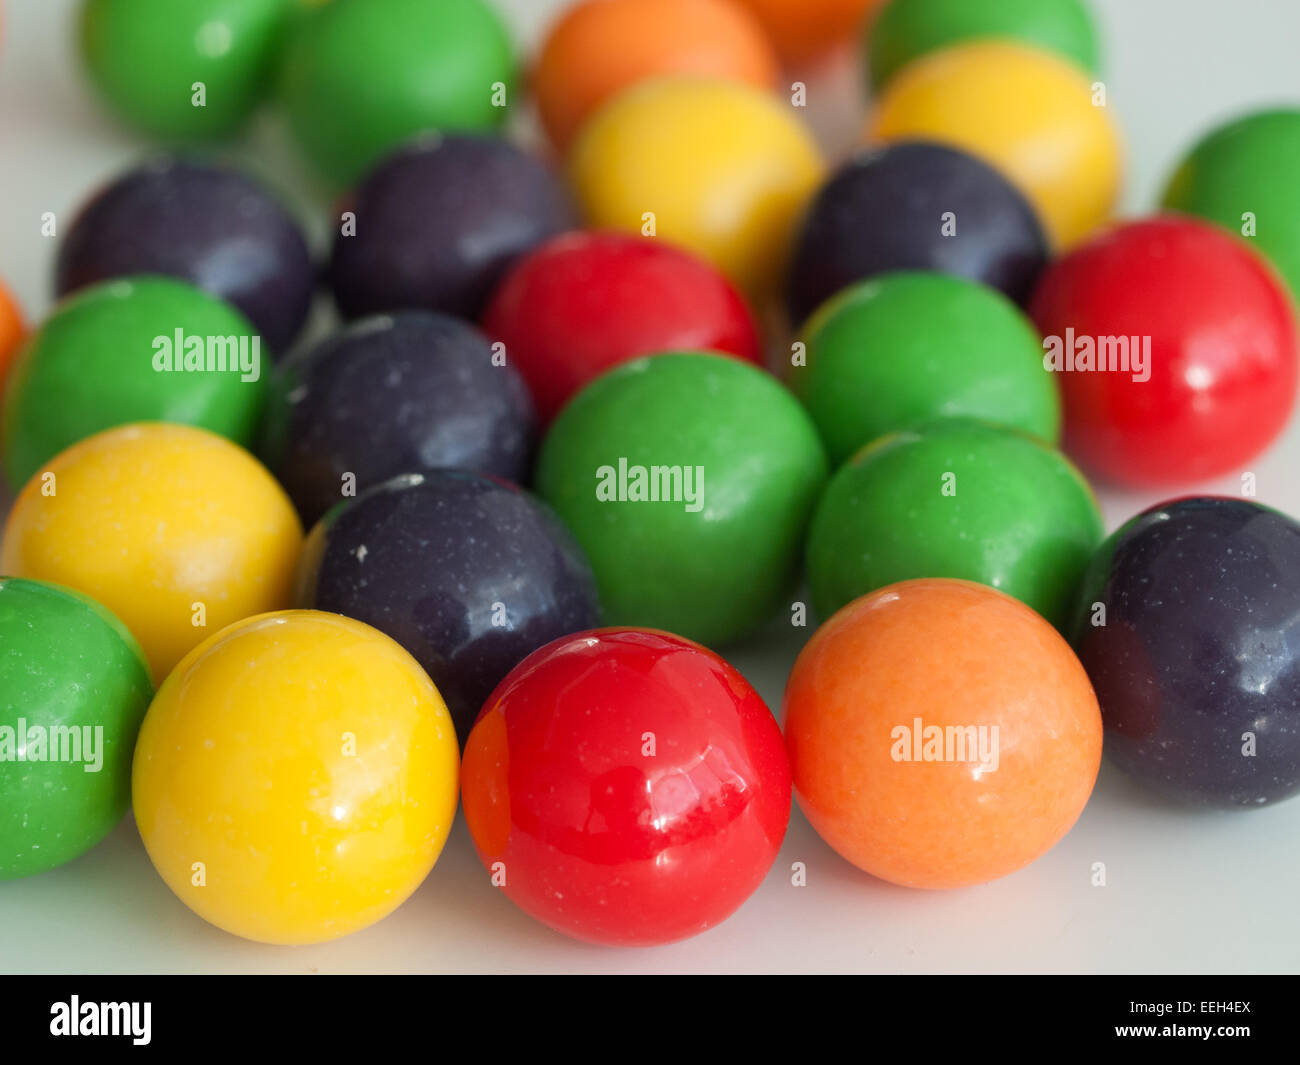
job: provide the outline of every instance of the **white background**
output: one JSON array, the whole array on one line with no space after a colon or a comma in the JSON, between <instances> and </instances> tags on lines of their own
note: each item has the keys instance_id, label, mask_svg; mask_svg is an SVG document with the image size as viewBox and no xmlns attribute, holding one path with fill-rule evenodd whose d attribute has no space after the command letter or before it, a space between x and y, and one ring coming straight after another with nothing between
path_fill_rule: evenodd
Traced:
<instances>
[{"instance_id":1,"label":"white background","mask_svg":"<svg viewBox=\"0 0 1300 1065\"><path fill-rule=\"evenodd\" d=\"M913 892L876 881L842 861L817 838L796 810L781 856L761 889L732 919L694 940L650 950L611 950L571 942L525 916L489 885L460 819L436 869L415 896L380 925L338 942L309 948L276 948L245 942L205 924L176 900L152 870L129 818L98 848L67 866L36 878L0 884L0 972L390 972L413 971L667 972L830 971L927 972L1264 972L1300 970L1300 800L1242 813L1189 811L1164 804L1104 765L1096 792L1077 826L1060 845L1028 869L990 885L949 893ZM1125 211L1148 211L1178 157L1207 126L1246 109L1300 99L1300 4L1285 0L1093 0L1104 32L1110 100L1131 148ZM81 83L71 44L74 0L6 0L0 63L0 272L33 318L47 310L55 242L39 235L40 215L53 210L62 224L97 184L135 160L148 146L106 122ZM315 238L322 235L327 206L308 187L273 118L263 118L237 155L292 191ZM811 83L814 119L833 158L849 148L862 120L850 64ZM1300 416L1279 444L1253 465L1261 501L1300 515ZM777 625L768 637L730 655L775 709L800 640ZM551 0L498 0L525 49L560 4ZM1156 499L1103 493L1108 529ZM1239 491L1236 477L1185 490ZM790 886L790 866L807 863L807 887ZM1108 887L1090 886L1091 865L1106 863Z\"/></svg>"}]
</instances>

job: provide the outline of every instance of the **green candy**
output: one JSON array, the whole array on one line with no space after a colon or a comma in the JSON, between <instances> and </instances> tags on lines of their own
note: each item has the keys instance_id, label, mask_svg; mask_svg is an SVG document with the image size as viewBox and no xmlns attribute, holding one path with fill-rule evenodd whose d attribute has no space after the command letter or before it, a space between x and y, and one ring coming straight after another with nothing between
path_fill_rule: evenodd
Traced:
<instances>
[{"instance_id":1,"label":"green candy","mask_svg":"<svg viewBox=\"0 0 1300 1065\"><path fill-rule=\"evenodd\" d=\"M293 0L86 0L81 11L80 40L82 55L93 86L119 118L151 136L184 141L223 137L236 131L269 92L273 70L290 18Z\"/></svg>"},{"instance_id":2,"label":"green candy","mask_svg":"<svg viewBox=\"0 0 1300 1065\"><path fill-rule=\"evenodd\" d=\"M336 186L350 185L381 157L407 138L429 131L494 131L503 125L508 109L493 102L502 94L507 102L513 100L517 70L511 42L496 13L481 0L333 0L304 16L295 28L286 52L281 88L292 132L306 156L328 182Z\"/></svg>"},{"instance_id":3,"label":"green candy","mask_svg":"<svg viewBox=\"0 0 1300 1065\"><path fill-rule=\"evenodd\" d=\"M749 364L714 353L666 353L624 364L596 378L563 409L543 442L534 486L568 524L587 553L596 576L607 623L664 629L710 645L727 643L753 632L769 619L796 582L804 529L827 476L826 460L815 429L796 400L772 376ZM650 498L653 467L670 468L658 477L658 502Z\"/></svg>"},{"instance_id":4,"label":"green candy","mask_svg":"<svg viewBox=\"0 0 1300 1065\"><path fill-rule=\"evenodd\" d=\"M1100 71L1098 35L1089 10L1081 0L891 0L868 27L868 62L871 86L877 92L907 64L924 55L947 46L979 39L1002 38L1036 46L1070 60L1091 74Z\"/></svg>"},{"instance_id":5,"label":"green candy","mask_svg":"<svg viewBox=\"0 0 1300 1065\"><path fill-rule=\"evenodd\" d=\"M1253 113L1218 128L1201 140L1174 174L1162 199L1165 207L1213 221L1250 240L1275 265L1296 298L1300 301L1300 109L1281 109Z\"/></svg>"},{"instance_id":6,"label":"green candy","mask_svg":"<svg viewBox=\"0 0 1300 1065\"><path fill-rule=\"evenodd\" d=\"M1043 364L1042 340L1029 320L1001 293L968 280L936 273L897 273L878 276L847 288L823 305L805 326L806 365L795 367L790 382L816 423L834 466L883 434L942 417L969 416L1013 427L1055 443L1060 433L1060 401L1056 383Z\"/></svg>"},{"instance_id":7,"label":"green candy","mask_svg":"<svg viewBox=\"0 0 1300 1065\"><path fill-rule=\"evenodd\" d=\"M95 845L119 822L129 806L134 742L153 692L148 669L137 642L114 615L86 596L50 583L0 577L0 881L40 873L71 860Z\"/></svg>"},{"instance_id":8,"label":"green candy","mask_svg":"<svg viewBox=\"0 0 1300 1065\"><path fill-rule=\"evenodd\" d=\"M97 431L136 421L169 421L206 428L248 448L252 444L264 400L269 360L253 328L235 308L187 283L174 279L148 276L102 282L66 298L26 343L8 379L0 428L6 475L16 491L54 455ZM164 369L163 355L176 350L178 330L182 360L196 341L203 343L202 369ZM209 369L224 352L229 367L233 350L235 366L248 365L251 370Z\"/></svg>"},{"instance_id":9,"label":"green candy","mask_svg":"<svg viewBox=\"0 0 1300 1065\"><path fill-rule=\"evenodd\" d=\"M884 437L860 452L834 475L812 521L808 540L808 572L815 609L825 618L861 595L890 584L911 578L959 578L990 585L1025 602L1058 627L1062 623L1077 582L1104 533L1096 499L1084 478L1063 455L1034 437L967 419L951 419Z\"/></svg>"}]
</instances>

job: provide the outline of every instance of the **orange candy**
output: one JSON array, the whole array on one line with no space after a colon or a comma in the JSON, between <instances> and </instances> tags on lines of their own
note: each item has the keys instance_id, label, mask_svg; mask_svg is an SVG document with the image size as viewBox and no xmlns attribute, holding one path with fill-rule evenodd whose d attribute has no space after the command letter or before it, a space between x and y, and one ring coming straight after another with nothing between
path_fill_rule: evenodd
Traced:
<instances>
[{"instance_id":1,"label":"orange candy","mask_svg":"<svg viewBox=\"0 0 1300 1065\"><path fill-rule=\"evenodd\" d=\"M760 26L732 0L587 0L572 7L551 29L543 45L534 74L534 88L541 120L557 149L565 151L583 122L605 101L623 89L648 78L676 74L698 75L745 82L767 90L775 85L779 64Z\"/></svg>"},{"instance_id":2,"label":"orange candy","mask_svg":"<svg viewBox=\"0 0 1300 1065\"><path fill-rule=\"evenodd\" d=\"M868 18L881 4L881 0L740 0L741 4L751 10L762 24L783 59L792 64L808 63L839 44L860 41Z\"/></svg>"},{"instance_id":3,"label":"orange candy","mask_svg":"<svg viewBox=\"0 0 1300 1065\"><path fill-rule=\"evenodd\" d=\"M787 685L784 704L785 730L799 804L817 832L842 856L874 876L911 888L951 888L991 881L1029 864L1057 843L1077 820L1094 786L1103 748L1099 705L1083 667L1055 628L1025 605L991 588L955 579L921 579L892 585L855 601L827 620L801 652Z\"/></svg>"},{"instance_id":4,"label":"orange candy","mask_svg":"<svg viewBox=\"0 0 1300 1065\"><path fill-rule=\"evenodd\" d=\"M15 358L19 347L26 334L26 327L20 310L12 295L2 282L0 282L0 395L3 391L5 378Z\"/></svg>"}]
</instances>

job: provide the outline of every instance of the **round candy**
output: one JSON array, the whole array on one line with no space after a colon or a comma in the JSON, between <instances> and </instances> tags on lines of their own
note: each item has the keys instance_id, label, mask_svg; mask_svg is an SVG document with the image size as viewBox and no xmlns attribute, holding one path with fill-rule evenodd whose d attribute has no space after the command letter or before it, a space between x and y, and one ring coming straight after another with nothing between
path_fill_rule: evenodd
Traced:
<instances>
[{"instance_id":1,"label":"round candy","mask_svg":"<svg viewBox=\"0 0 1300 1065\"><path fill-rule=\"evenodd\" d=\"M768 90L775 85L780 68L761 27L731 0L583 0L567 10L546 35L532 79L541 120L555 147L565 150L586 118L611 96L633 84L659 75L684 74L729 78Z\"/></svg>"},{"instance_id":2,"label":"round candy","mask_svg":"<svg viewBox=\"0 0 1300 1065\"><path fill-rule=\"evenodd\" d=\"M264 404L270 360L251 324L231 306L187 283L163 277L137 277L99 283L60 303L34 334L13 369L6 390L1 428L5 466L10 485L16 490L62 449L100 430L136 421L160 420L201 426L246 446L253 441Z\"/></svg>"},{"instance_id":3,"label":"round candy","mask_svg":"<svg viewBox=\"0 0 1300 1065\"><path fill-rule=\"evenodd\" d=\"M1272 269L1244 243L1211 225L1192 219L1168 216L1122 225L1054 263L1044 276L1030 309L1060 376L1064 403L1066 447L1086 468L1114 482L1136 487L1184 483L1238 470L1277 437L1292 411L1297 387L1297 330L1292 301Z\"/></svg>"},{"instance_id":4,"label":"round candy","mask_svg":"<svg viewBox=\"0 0 1300 1065\"><path fill-rule=\"evenodd\" d=\"M848 41L861 32L871 12L880 6L882 0L740 0L741 4L753 12L767 31L773 44L785 60L794 64L805 64L820 57L831 48Z\"/></svg>"},{"instance_id":5,"label":"round candy","mask_svg":"<svg viewBox=\"0 0 1300 1065\"><path fill-rule=\"evenodd\" d=\"M736 669L706 648L665 632L606 628L569 637L537 650L512 671L493 694L468 739L462 768L464 813L480 857L506 895L524 911L562 933L590 942L624 946L656 945L695 935L725 919L753 893L775 860L789 822L791 790L790 773L779 730L768 708Z\"/></svg>"},{"instance_id":6,"label":"round candy","mask_svg":"<svg viewBox=\"0 0 1300 1065\"><path fill-rule=\"evenodd\" d=\"M95 89L120 119L151 136L176 139L218 138L235 132L264 97L289 24L291 3L283 0L84 0L80 18L81 53Z\"/></svg>"},{"instance_id":7,"label":"round candy","mask_svg":"<svg viewBox=\"0 0 1300 1065\"><path fill-rule=\"evenodd\" d=\"M806 364L793 369L792 385L817 425L834 466L880 435L945 416L966 415L1021 429L1054 444L1060 429L1060 402L1055 381L1043 366L1043 348L1036 330L1015 305L993 289L959 278L935 273L901 272L854 284L829 301L810 319L801 335L807 347Z\"/></svg>"},{"instance_id":8,"label":"round candy","mask_svg":"<svg viewBox=\"0 0 1300 1065\"><path fill-rule=\"evenodd\" d=\"M1084 71L1094 75L1100 68L1098 34L1091 15L1082 0L983 0L977 4L966 0L893 0L885 5L870 27L868 38L868 65L871 87L877 91L913 60L945 47L973 40L999 38L1037 47L1071 60Z\"/></svg>"},{"instance_id":9,"label":"round candy","mask_svg":"<svg viewBox=\"0 0 1300 1065\"><path fill-rule=\"evenodd\" d=\"M595 233L570 233L550 241L523 258L511 269L491 300L483 319L485 332L506 345L507 360L525 376L542 419L549 420L572 395L601 372L637 357L663 351L696 349L728 353L761 365L763 356L758 327L744 301L727 279L705 261L660 240L607 231Z\"/></svg>"},{"instance_id":10,"label":"round candy","mask_svg":"<svg viewBox=\"0 0 1300 1065\"><path fill-rule=\"evenodd\" d=\"M1136 516L1108 539L1087 569L1078 594L1073 640L1101 701L1108 757L1136 779L1178 800L1198 804L1253 807L1300 793L1300 648L1293 639L1300 608L1300 524L1274 510L1246 500L1200 497L1157 505Z\"/></svg>"},{"instance_id":11,"label":"round candy","mask_svg":"<svg viewBox=\"0 0 1300 1065\"><path fill-rule=\"evenodd\" d=\"M8 371L26 334L26 327L21 309L12 294L0 279L0 399L2 399Z\"/></svg>"},{"instance_id":12,"label":"round candy","mask_svg":"<svg viewBox=\"0 0 1300 1065\"><path fill-rule=\"evenodd\" d=\"M333 0L302 16L286 49L280 85L291 131L303 152L326 180L337 187L351 184L382 156L413 135L430 131L496 131L504 122L515 91L516 68L511 43L492 5L482 0Z\"/></svg>"},{"instance_id":13,"label":"round candy","mask_svg":"<svg viewBox=\"0 0 1300 1065\"><path fill-rule=\"evenodd\" d=\"M963 419L950 419L885 437L862 451L836 473L818 507L808 535L808 577L816 609L824 618L859 596L900 580L924 577L958 578L989 585L1023 601L1054 624L1063 624L1079 577L1104 533L1096 499L1084 479L1058 451L1036 439L1012 430Z\"/></svg>"},{"instance_id":14,"label":"round candy","mask_svg":"<svg viewBox=\"0 0 1300 1065\"><path fill-rule=\"evenodd\" d=\"M920 58L898 74L883 93L871 125L872 137L881 140L925 139L951 144L981 157L1004 172L1031 199L1055 245L1067 247L1079 242L1109 218L1120 192L1122 154L1118 131L1105 106L1098 104L1089 77L1070 62L1048 52L1006 41L977 41L946 48Z\"/></svg>"},{"instance_id":15,"label":"round candy","mask_svg":"<svg viewBox=\"0 0 1300 1065\"><path fill-rule=\"evenodd\" d=\"M573 206L557 177L542 163L504 141L485 138L449 137L413 144L388 157L373 170L344 205L344 218L334 242L329 272L336 304L345 318L398 309L440 310L466 318L477 318L499 278L516 257L574 224Z\"/></svg>"},{"instance_id":16,"label":"round candy","mask_svg":"<svg viewBox=\"0 0 1300 1065\"><path fill-rule=\"evenodd\" d=\"M1174 175L1164 195L1164 206L1211 220L1251 239L1282 273L1296 299L1300 301L1300 109L1280 109L1250 114L1213 130L1195 147Z\"/></svg>"},{"instance_id":17,"label":"round candy","mask_svg":"<svg viewBox=\"0 0 1300 1065\"><path fill-rule=\"evenodd\" d=\"M44 872L77 857L100 841L121 819L129 805L131 758L137 732L153 691L140 648L121 622L102 606L68 589L35 581L0 577L0 881Z\"/></svg>"},{"instance_id":18,"label":"round candy","mask_svg":"<svg viewBox=\"0 0 1300 1065\"><path fill-rule=\"evenodd\" d=\"M1098 773L1102 747L1102 721L1088 677L1066 642L1045 621L1022 604L994 590L964 581L927 579L897 584L855 601L822 625L798 657L784 693L784 728L799 805L821 837L848 861L877 877L911 888L953 888L986 882L1010 874L1040 857L1067 833L1084 808Z\"/></svg>"},{"instance_id":19,"label":"round candy","mask_svg":"<svg viewBox=\"0 0 1300 1065\"><path fill-rule=\"evenodd\" d=\"M60 296L102 280L137 274L158 274L181 278L235 305L249 319L275 354L286 351L300 330L310 308L316 276L305 240L295 220L275 197L250 177L228 168L163 157L144 164L121 175L86 203L68 230L58 254L56 288Z\"/></svg>"},{"instance_id":20,"label":"round candy","mask_svg":"<svg viewBox=\"0 0 1300 1065\"><path fill-rule=\"evenodd\" d=\"M268 462L309 525L340 501L401 474L442 467L461 467L522 482L529 467L534 437L534 417L525 384L513 368L497 359L488 341L475 328L447 315L415 312L365 319L294 355L277 369L267 416L264 449Z\"/></svg>"},{"instance_id":21,"label":"round candy","mask_svg":"<svg viewBox=\"0 0 1300 1065\"><path fill-rule=\"evenodd\" d=\"M593 565L607 622L669 629L712 646L739 639L762 626L794 587L804 529L826 477L826 459L815 428L798 402L764 371L731 358L701 353L670 353L628 363L597 378L565 407L545 438L537 466L536 487L572 529Z\"/></svg>"},{"instance_id":22,"label":"round candy","mask_svg":"<svg viewBox=\"0 0 1300 1065\"><path fill-rule=\"evenodd\" d=\"M394 638L420 662L447 703L460 736L466 736L486 697L510 670L529 653L555 638L599 624L599 606L590 567L571 535L544 504L509 483L461 471L446 470L399 477L334 510L313 529L306 542L299 574L299 605L346 615L372 625Z\"/></svg>"},{"instance_id":23,"label":"round candy","mask_svg":"<svg viewBox=\"0 0 1300 1065\"><path fill-rule=\"evenodd\" d=\"M376 629L344 617L312 611L284 611L245 620L211 637L188 654L159 691L140 730L133 771L133 811L149 857L168 886L193 912L226 931L257 941L279 944L318 943L346 935L383 919L410 896L430 872L450 831L457 803L458 749L450 718L436 689L411 656Z\"/></svg>"},{"instance_id":24,"label":"round candy","mask_svg":"<svg viewBox=\"0 0 1300 1065\"><path fill-rule=\"evenodd\" d=\"M303 533L289 501L270 475L250 454L217 435L187 426L151 423L121 427L92 436L58 455L18 494L0 542L0 572L66 585L94 598L118 616L140 642L156 680L161 680L178 660L207 635L235 620L287 605Z\"/></svg>"},{"instance_id":25,"label":"round candy","mask_svg":"<svg viewBox=\"0 0 1300 1065\"><path fill-rule=\"evenodd\" d=\"M959 275L1000 290L1017 302L1024 302L1048 258L1046 239L1034 211L1022 195L998 172L974 157L948 147L918 142L894 145L861 153L836 172L818 193L801 226L787 278L787 305L792 322L797 326L823 302L852 283L886 271L927 270Z\"/></svg>"},{"instance_id":26,"label":"round candy","mask_svg":"<svg viewBox=\"0 0 1300 1065\"><path fill-rule=\"evenodd\" d=\"M795 224L823 173L819 151L791 105L751 86L694 77L657 78L620 93L591 117L573 150L569 165L579 199L591 225L663 237L705 257L753 297L762 298L774 287L783 268Z\"/></svg>"}]
</instances>

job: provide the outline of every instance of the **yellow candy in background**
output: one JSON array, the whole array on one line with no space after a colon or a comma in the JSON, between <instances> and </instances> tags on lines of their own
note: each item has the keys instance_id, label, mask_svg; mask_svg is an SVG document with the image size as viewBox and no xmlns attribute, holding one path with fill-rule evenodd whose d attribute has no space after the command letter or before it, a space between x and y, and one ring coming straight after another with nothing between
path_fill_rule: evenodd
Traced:
<instances>
[{"instance_id":1,"label":"yellow candy in background","mask_svg":"<svg viewBox=\"0 0 1300 1065\"><path fill-rule=\"evenodd\" d=\"M904 68L888 85L870 122L869 133L877 141L916 139L945 143L970 152L1001 170L1034 204L1054 244L1061 250L1079 242L1109 219L1121 191L1122 139L1106 107L1094 104L1094 84L1072 64L1050 53L1010 42L986 41L954 46L926 55Z\"/></svg>"},{"instance_id":2,"label":"yellow candy in background","mask_svg":"<svg viewBox=\"0 0 1300 1065\"><path fill-rule=\"evenodd\" d=\"M220 436L199 428L163 423L138 423L98 433L59 453L22 488L6 523L0 553L0 573L61 584L96 599L122 620L142 646L157 684L194 645L236 620L289 606L294 572L302 541L302 528L291 502L269 472L248 452Z\"/></svg>"},{"instance_id":3,"label":"yellow candy in background","mask_svg":"<svg viewBox=\"0 0 1300 1065\"><path fill-rule=\"evenodd\" d=\"M797 220L822 178L824 166L818 149L789 100L746 85L710 79L675 77L652 80L624 91L600 108L582 129L571 156L571 173L578 198L590 226L653 234L697 253L718 267L755 301L770 298L779 281Z\"/></svg>"},{"instance_id":4,"label":"yellow candy in background","mask_svg":"<svg viewBox=\"0 0 1300 1065\"><path fill-rule=\"evenodd\" d=\"M365 928L395 910L425 879L443 848L457 808L459 750L451 718L436 688L414 659L388 636L358 621L317 611L291 610L247 619L216 634L188 654L159 690L145 717L137 743L132 779L135 817L148 854L167 885L195 913L226 931L261 942L291 944L322 942Z\"/></svg>"}]
</instances>

